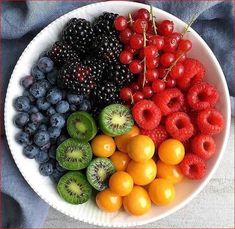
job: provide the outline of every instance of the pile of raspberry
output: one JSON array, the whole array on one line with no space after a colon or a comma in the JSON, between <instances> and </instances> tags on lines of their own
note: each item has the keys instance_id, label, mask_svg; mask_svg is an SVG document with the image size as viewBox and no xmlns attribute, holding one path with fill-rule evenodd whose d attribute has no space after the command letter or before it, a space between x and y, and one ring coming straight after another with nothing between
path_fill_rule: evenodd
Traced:
<instances>
[{"instance_id":1,"label":"pile of raspberry","mask_svg":"<svg viewBox=\"0 0 235 229\"><path fill-rule=\"evenodd\" d=\"M223 130L224 120L220 112L215 107L220 95L214 85L204 81L205 75L205 69L203 65L199 60L187 57L188 52L192 49L192 42L184 37L186 31L180 33L174 31L174 23L168 20L164 20L160 22L156 21L155 16L146 9L140 9L128 17L118 16L114 22L115 27L119 32L119 39L124 45L124 49L120 54L119 59L122 64L127 65L132 73L136 74L136 81L125 87L120 90L120 96L124 103L131 107L134 120L141 129L141 133L152 138L157 148L165 140L169 138L173 138L180 141L184 144L186 153L184 158L180 165L183 174L190 179L202 179L206 173L206 161L210 159L216 152L216 143L213 136L218 134Z\"/></svg>"}]
</instances>

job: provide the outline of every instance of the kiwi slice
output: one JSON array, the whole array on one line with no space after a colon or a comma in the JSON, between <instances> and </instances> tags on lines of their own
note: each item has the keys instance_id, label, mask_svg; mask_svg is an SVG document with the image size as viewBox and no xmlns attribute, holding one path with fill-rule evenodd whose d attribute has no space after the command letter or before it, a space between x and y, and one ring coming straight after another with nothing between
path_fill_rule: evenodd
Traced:
<instances>
[{"instance_id":1,"label":"kiwi slice","mask_svg":"<svg viewBox=\"0 0 235 229\"><path fill-rule=\"evenodd\" d=\"M115 168L111 160L107 158L97 158L93 160L87 168L86 172L87 178L89 182L96 190L101 191L108 187L108 180L111 175L115 172Z\"/></svg>"},{"instance_id":2,"label":"kiwi slice","mask_svg":"<svg viewBox=\"0 0 235 229\"><path fill-rule=\"evenodd\" d=\"M58 192L63 199L67 202L73 204L81 204L86 202L90 199L92 192L92 188L88 181L87 181L85 176L80 172L76 171L70 171L61 177L57 185L57 188Z\"/></svg>"},{"instance_id":3,"label":"kiwi slice","mask_svg":"<svg viewBox=\"0 0 235 229\"><path fill-rule=\"evenodd\" d=\"M100 129L106 134L114 137L115 136L121 135L126 133L130 131L134 124L130 109L126 106L119 104L111 104L103 109L100 114L99 119Z\"/></svg>"},{"instance_id":4,"label":"kiwi slice","mask_svg":"<svg viewBox=\"0 0 235 229\"><path fill-rule=\"evenodd\" d=\"M81 111L82 112L75 112L71 114L68 118L67 123L67 128L69 135L73 138L75 138L80 140L87 141L91 140L96 135L97 131L97 127L94 119L89 113Z\"/></svg>"},{"instance_id":5,"label":"kiwi slice","mask_svg":"<svg viewBox=\"0 0 235 229\"><path fill-rule=\"evenodd\" d=\"M79 140L70 138L70 139L65 140L64 142L59 145L56 151L56 159L62 167L68 170L80 170L86 168L89 164L92 159L92 150L90 145L88 142L80 141Z\"/></svg>"}]
</instances>

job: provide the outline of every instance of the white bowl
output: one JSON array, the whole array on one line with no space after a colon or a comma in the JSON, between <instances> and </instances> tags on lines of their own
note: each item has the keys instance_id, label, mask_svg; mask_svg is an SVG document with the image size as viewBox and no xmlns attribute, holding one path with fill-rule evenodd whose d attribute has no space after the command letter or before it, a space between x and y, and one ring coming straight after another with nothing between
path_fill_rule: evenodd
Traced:
<instances>
[{"instance_id":1,"label":"white bowl","mask_svg":"<svg viewBox=\"0 0 235 229\"><path fill-rule=\"evenodd\" d=\"M115 1L103 2L89 5L70 12L59 18L42 30L31 42L27 47L19 59L11 77L8 88L5 103L5 129L10 150L19 169L26 180L36 193L51 206L65 214L79 220L95 225L113 227L124 227L141 225L155 221L165 217L173 213L191 201L207 184L221 161L226 144L228 139L230 122L230 103L228 90L224 75L218 62L211 50L199 35L193 29L185 36L193 42L193 47L190 52L190 56L198 59L203 63L206 68L206 80L214 84L217 88L220 94L220 99L217 107L223 114L225 121L225 129L216 137L217 149L217 153L208 163L208 170L206 176L201 181L191 181L186 179L181 183L176 185L176 197L173 203L164 207L152 206L151 210L145 215L140 217L134 217L127 214L123 211L116 213L106 213L98 209L93 199L82 205L72 205L61 199L56 190L54 183L47 177L41 176L38 171L38 166L35 160L27 159L22 153L22 146L16 143L14 137L18 130L13 124L12 120L16 113L12 105L13 99L22 94L22 89L19 85L20 79L26 75L28 75L33 64L38 58L41 53L49 48L57 39L63 27L68 20L73 17L80 17L92 20L104 11L109 11L125 15L139 8L150 8L146 5L132 2ZM172 15L159 9L154 8L154 12L158 20L167 19L174 21L176 30L182 32L186 25L184 22Z\"/></svg>"}]
</instances>

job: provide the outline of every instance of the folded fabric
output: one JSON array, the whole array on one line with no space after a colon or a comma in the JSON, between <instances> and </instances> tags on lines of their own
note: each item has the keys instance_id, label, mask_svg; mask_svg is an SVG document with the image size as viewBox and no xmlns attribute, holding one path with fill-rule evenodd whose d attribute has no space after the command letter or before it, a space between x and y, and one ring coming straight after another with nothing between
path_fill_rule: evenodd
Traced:
<instances>
[{"instance_id":1,"label":"folded fabric","mask_svg":"<svg viewBox=\"0 0 235 229\"><path fill-rule=\"evenodd\" d=\"M0 81L0 85L3 85L3 93L5 94L8 82L12 71L16 62L24 49L34 36L43 28L58 17L71 10L87 4L94 3L94 1L79 2L79 1L68 2L64 1L21 1L19 2L4 2L2 12L2 49L3 75ZM229 88L231 96L231 101L233 102L234 89L233 85L233 9L232 2L210 1L186 1L165 1L149 1L149 4L165 10L171 13L189 23L190 18L196 13L198 17L192 27L198 32L212 49L219 61L223 69ZM1 133L1 143L3 151L2 170L2 184L1 189L3 209L3 223L2 227L26 228L41 227L47 215L48 205L42 200L38 196L29 186L21 175L14 162L8 148L3 131Z\"/></svg>"}]
</instances>

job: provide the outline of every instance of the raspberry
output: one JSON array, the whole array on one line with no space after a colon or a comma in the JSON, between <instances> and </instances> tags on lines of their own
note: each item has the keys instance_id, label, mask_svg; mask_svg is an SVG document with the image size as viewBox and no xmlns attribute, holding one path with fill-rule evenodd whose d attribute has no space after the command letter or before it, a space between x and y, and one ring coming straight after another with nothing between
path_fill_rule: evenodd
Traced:
<instances>
[{"instance_id":1,"label":"raspberry","mask_svg":"<svg viewBox=\"0 0 235 229\"><path fill-rule=\"evenodd\" d=\"M132 111L133 117L137 124L143 129L148 130L152 130L156 128L159 124L161 119L161 112L159 108L154 104L154 102L147 100L141 100L135 104L132 109Z\"/></svg>"},{"instance_id":2,"label":"raspberry","mask_svg":"<svg viewBox=\"0 0 235 229\"><path fill-rule=\"evenodd\" d=\"M168 133L166 131L165 127L161 125L158 126L158 127L152 130L147 130L141 129L141 134L149 136L153 141L155 144L156 149L162 142L168 138Z\"/></svg>"},{"instance_id":3,"label":"raspberry","mask_svg":"<svg viewBox=\"0 0 235 229\"><path fill-rule=\"evenodd\" d=\"M210 135L214 135L220 133L222 130L224 126L224 119L220 112L214 109L205 109L207 110L200 111L198 114L197 119L197 123L200 131L204 134Z\"/></svg>"},{"instance_id":4,"label":"raspberry","mask_svg":"<svg viewBox=\"0 0 235 229\"><path fill-rule=\"evenodd\" d=\"M191 147L194 154L198 155L200 157L204 160L208 160L209 159L215 154L216 146L214 139L211 136L207 135L199 134L193 138L191 143Z\"/></svg>"},{"instance_id":5,"label":"raspberry","mask_svg":"<svg viewBox=\"0 0 235 229\"><path fill-rule=\"evenodd\" d=\"M174 112L179 111L184 102L184 97L180 90L179 90L175 88L171 89L167 89L160 93L155 95L153 98L154 103L159 107L163 115L167 115Z\"/></svg>"},{"instance_id":6,"label":"raspberry","mask_svg":"<svg viewBox=\"0 0 235 229\"><path fill-rule=\"evenodd\" d=\"M201 158L194 154L190 153L189 153L187 154L186 154L183 160L179 165L180 168L182 172L187 178L192 179L196 179L198 180L203 178L206 172L206 165L204 161Z\"/></svg>"},{"instance_id":7,"label":"raspberry","mask_svg":"<svg viewBox=\"0 0 235 229\"><path fill-rule=\"evenodd\" d=\"M213 108L218 100L219 96L219 95L215 87L214 86L207 83L202 82L194 85L189 89L187 96L187 100L190 106L195 110L203 110L209 108Z\"/></svg>"},{"instance_id":8,"label":"raspberry","mask_svg":"<svg viewBox=\"0 0 235 229\"><path fill-rule=\"evenodd\" d=\"M189 117L186 113L182 112L174 112L176 113L169 114L166 119L165 124L166 129L169 134L174 138L180 141L184 141L188 139L193 135L194 129Z\"/></svg>"},{"instance_id":9,"label":"raspberry","mask_svg":"<svg viewBox=\"0 0 235 229\"><path fill-rule=\"evenodd\" d=\"M182 89L182 90L186 90L192 85L198 82L202 81L205 75L205 70L203 66L199 61L194 59L189 58L185 60L183 64L184 66L184 72L183 76L178 79L177 78L177 83L178 87Z\"/></svg>"}]
</instances>

